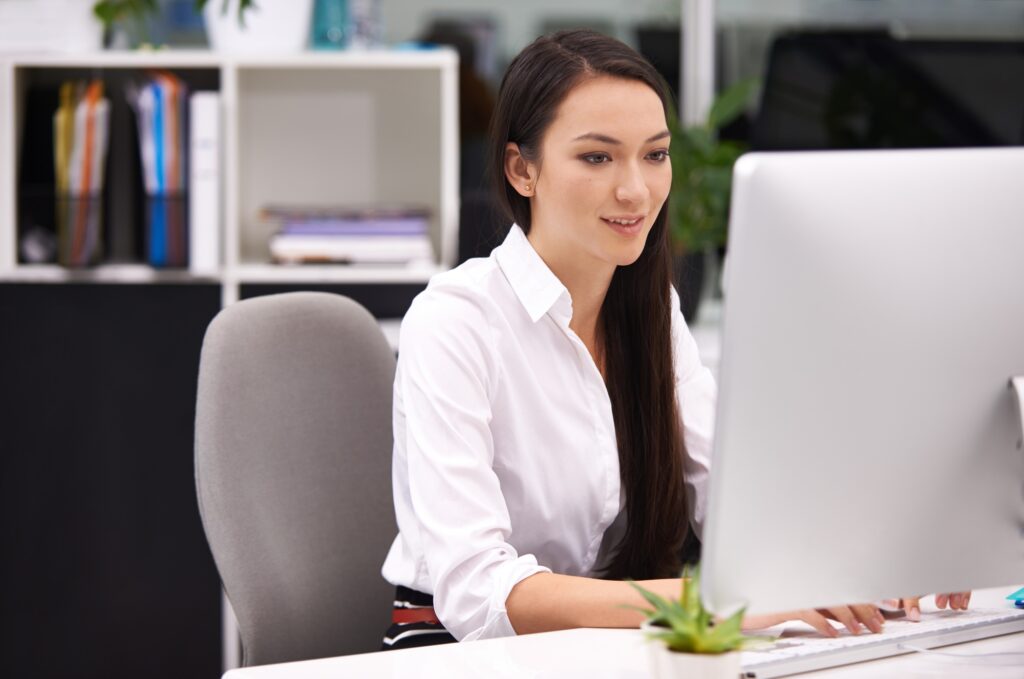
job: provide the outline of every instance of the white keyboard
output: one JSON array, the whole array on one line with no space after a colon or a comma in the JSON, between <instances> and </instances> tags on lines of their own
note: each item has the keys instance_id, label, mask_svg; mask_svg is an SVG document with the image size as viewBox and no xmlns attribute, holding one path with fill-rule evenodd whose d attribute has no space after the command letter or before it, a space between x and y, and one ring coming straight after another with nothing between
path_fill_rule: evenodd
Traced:
<instances>
[{"instance_id":1,"label":"white keyboard","mask_svg":"<svg viewBox=\"0 0 1024 679\"><path fill-rule=\"evenodd\" d=\"M743 677L762 679L804 672L912 652L901 645L905 644L920 648L931 648L1023 631L1024 627L1024 609L1006 608L990 609L924 611L920 622L910 622L903 619L887 620L882 633L874 635L866 630L859 635L853 635L843 628L840 637L832 639L810 632L783 635L773 646L763 650L747 651L742 654Z\"/></svg>"}]
</instances>

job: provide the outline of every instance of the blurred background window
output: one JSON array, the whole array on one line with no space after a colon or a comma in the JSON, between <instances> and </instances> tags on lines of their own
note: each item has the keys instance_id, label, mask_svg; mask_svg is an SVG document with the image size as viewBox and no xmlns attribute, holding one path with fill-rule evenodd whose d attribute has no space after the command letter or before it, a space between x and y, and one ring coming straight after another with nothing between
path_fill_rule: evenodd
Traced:
<instances>
[{"instance_id":1,"label":"blurred background window","mask_svg":"<svg viewBox=\"0 0 1024 679\"><path fill-rule=\"evenodd\" d=\"M744 112L716 133L718 137L754 150L897 148L1014 145L1024 143L1024 0L715 0L715 88L718 93L750 77L759 83ZM459 52L461 234L459 259L484 254L504 236L487 189L486 134L501 76L512 57L539 35L566 28L590 28L617 37L646 55L677 93L682 91L680 27L682 4L679 0L526 0L378 0L384 45L444 44ZM207 44L203 22L193 9L193 0L160 0L160 11L148 18L143 31L150 42L184 47Z\"/></svg>"},{"instance_id":2,"label":"blurred background window","mask_svg":"<svg viewBox=\"0 0 1024 679\"><path fill-rule=\"evenodd\" d=\"M722 131L723 137L749 142L754 149L795 149L1004 145L1024 142L1024 0L716 0L716 84L719 92L744 77L760 77L763 88L749 112ZM462 186L476 189L482 175L476 148L482 141L500 77L509 60L536 36L564 28L587 27L620 38L647 55L676 91L680 91L680 2L673 0L520 0L512 4L493 0L380 0L384 43L431 42L455 46L462 58L462 131L466 146ZM190 47L206 43L202 22L193 9L193 0L161 0L161 12L146 23L150 42Z\"/></svg>"},{"instance_id":3,"label":"blurred background window","mask_svg":"<svg viewBox=\"0 0 1024 679\"><path fill-rule=\"evenodd\" d=\"M752 0L718 0L717 5L717 72L719 88L748 76L759 76L763 87L756 114L728 132L747 138L754 150L904 148L1011 145L1024 143L1024 3L1020 0L842 0L801 0L759 2Z\"/></svg>"}]
</instances>

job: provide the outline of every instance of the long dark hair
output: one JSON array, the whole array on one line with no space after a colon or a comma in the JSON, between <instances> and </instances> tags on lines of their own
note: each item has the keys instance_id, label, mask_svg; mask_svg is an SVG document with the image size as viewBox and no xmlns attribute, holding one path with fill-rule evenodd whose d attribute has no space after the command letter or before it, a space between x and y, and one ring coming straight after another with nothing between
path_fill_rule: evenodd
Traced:
<instances>
[{"instance_id":1,"label":"long dark hair","mask_svg":"<svg viewBox=\"0 0 1024 679\"><path fill-rule=\"evenodd\" d=\"M613 410L622 482L626 492L627 529L604 576L610 578L678 577L681 546L690 531L683 463L685 452L675 388L671 326L671 257L665 204L654 222L641 255L632 265L617 267L600 312L597 331L605 358L606 382ZM658 94L668 116L669 88L651 65L632 49L613 38L591 31L573 29L538 38L512 61L503 78L491 127L491 172L500 203L508 215L528 234L531 227L530 203L507 182L504 171L505 146L515 142L524 158L537 162L542 139L562 101L575 86L590 77L605 75L644 82Z\"/></svg>"}]
</instances>

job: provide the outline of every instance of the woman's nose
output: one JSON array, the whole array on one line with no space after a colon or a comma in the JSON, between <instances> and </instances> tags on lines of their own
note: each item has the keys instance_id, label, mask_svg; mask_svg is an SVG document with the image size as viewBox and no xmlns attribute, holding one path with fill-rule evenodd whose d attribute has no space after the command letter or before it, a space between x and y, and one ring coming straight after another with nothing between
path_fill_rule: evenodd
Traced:
<instances>
[{"instance_id":1,"label":"woman's nose","mask_svg":"<svg viewBox=\"0 0 1024 679\"><path fill-rule=\"evenodd\" d=\"M636 167L627 167L623 172L619 178L615 193L616 200L623 203L632 204L641 203L646 199L649 192L646 182L640 169Z\"/></svg>"}]
</instances>

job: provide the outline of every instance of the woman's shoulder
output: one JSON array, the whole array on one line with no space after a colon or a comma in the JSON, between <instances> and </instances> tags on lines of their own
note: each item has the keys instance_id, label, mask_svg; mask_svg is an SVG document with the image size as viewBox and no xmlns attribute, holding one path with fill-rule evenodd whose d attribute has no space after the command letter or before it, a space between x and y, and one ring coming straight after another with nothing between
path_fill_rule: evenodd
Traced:
<instances>
[{"instance_id":1,"label":"woman's shoulder","mask_svg":"<svg viewBox=\"0 0 1024 679\"><path fill-rule=\"evenodd\" d=\"M492 324L494 315L501 303L500 272L493 257L471 259L453 269L434 275L425 290L416 296L402 323L402 335L408 332L431 335L442 335L450 333L466 333L479 334Z\"/></svg>"}]
</instances>

